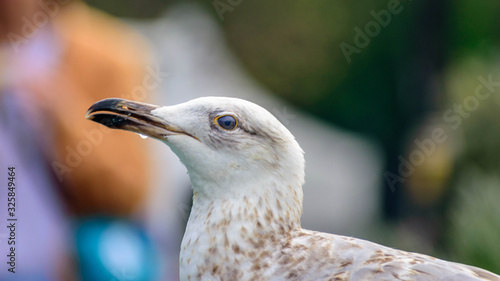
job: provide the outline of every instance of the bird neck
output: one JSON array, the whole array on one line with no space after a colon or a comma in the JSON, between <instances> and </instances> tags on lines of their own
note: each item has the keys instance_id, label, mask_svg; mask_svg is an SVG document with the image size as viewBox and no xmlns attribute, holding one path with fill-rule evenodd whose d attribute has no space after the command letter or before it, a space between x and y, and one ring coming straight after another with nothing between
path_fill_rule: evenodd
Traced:
<instances>
[{"instance_id":1,"label":"bird neck","mask_svg":"<svg viewBox=\"0 0 500 281\"><path fill-rule=\"evenodd\" d=\"M300 229L300 217L302 209L301 204L302 193L290 187L285 187L274 191L270 189L258 195L251 196L247 195L215 198L194 191L193 205L181 246L180 261L180 268L181 280L188 280L190 276L198 276L204 272L212 272L217 269L237 264L251 268L250 259L260 257L263 251L274 251L272 240L277 245L281 243L276 241L288 241L291 234L295 230ZM290 201L286 198L296 198ZM287 188L288 194L284 193Z\"/></svg>"},{"instance_id":2,"label":"bird neck","mask_svg":"<svg viewBox=\"0 0 500 281\"><path fill-rule=\"evenodd\" d=\"M270 232L278 234L281 233L286 233L293 229L300 228L300 219L302 211L302 182L292 177L286 180L281 178L267 179L264 177L253 181L247 186L239 184L235 190L217 194L198 191L200 190L211 190L205 186L202 188L193 184L194 195L193 198L193 208L189 219L189 223L197 221L195 225L202 225L208 229L203 231L210 231L214 227L221 227L225 228L222 233L226 232L227 228L233 228L238 232L243 232L247 231L250 235L259 233Z\"/></svg>"},{"instance_id":3,"label":"bird neck","mask_svg":"<svg viewBox=\"0 0 500 281\"><path fill-rule=\"evenodd\" d=\"M303 178L303 174L299 173L295 174L283 174L275 173L271 175L262 174L261 176L251 179L241 179L233 181L227 181L223 183L221 181L211 182L206 180L198 181L191 178L194 193L193 200L193 212L207 213L208 208L214 206L214 211L218 209L222 219L234 219L241 216L245 219L255 222L267 223L268 224L272 222L278 225L289 226L300 225L300 219L302 212L302 206L303 194L302 190Z\"/></svg>"}]
</instances>

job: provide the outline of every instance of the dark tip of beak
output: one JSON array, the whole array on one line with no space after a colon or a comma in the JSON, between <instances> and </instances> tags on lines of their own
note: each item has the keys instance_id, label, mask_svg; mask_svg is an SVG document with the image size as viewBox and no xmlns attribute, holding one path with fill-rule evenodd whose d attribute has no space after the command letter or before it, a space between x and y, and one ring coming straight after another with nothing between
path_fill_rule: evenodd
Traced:
<instances>
[{"instance_id":1,"label":"dark tip of beak","mask_svg":"<svg viewBox=\"0 0 500 281\"><path fill-rule=\"evenodd\" d=\"M164 122L164 120L151 114L153 110L158 108L158 106L139 102L115 98L102 100L97 102L90 107L86 113L86 119L102 124L108 128L126 130L158 138L169 133L167 126Z\"/></svg>"},{"instance_id":2,"label":"dark tip of beak","mask_svg":"<svg viewBox=\"0 0 500 281\"><path fill-rule=\"evenodd\" d=\"M86 115L85 117L90 120L93 120L99 123L92 113L100 111L113 111L124 106L121 105L125 104L126 100L117 98L110 98L108 99L102 100L95 103L87 110Z\"/></svg>"},{"instance_id":3,"label":"dark tip of beak","mask_svg":"<svg viewBox=\"0 0 500 281\"><path fill-rule=\"evenodd\" d=\"M151 112L159 107L158 106L144 103L115 98L102 100L97 102L90 107L86 113L86 118L90 120L101 124L109 128L125 130L134 132L160 139L164 139L165 135L180 134L187 135L199 141L196 137L185 132L163 119L153 115Z\"/></svg>"}]
</instances>

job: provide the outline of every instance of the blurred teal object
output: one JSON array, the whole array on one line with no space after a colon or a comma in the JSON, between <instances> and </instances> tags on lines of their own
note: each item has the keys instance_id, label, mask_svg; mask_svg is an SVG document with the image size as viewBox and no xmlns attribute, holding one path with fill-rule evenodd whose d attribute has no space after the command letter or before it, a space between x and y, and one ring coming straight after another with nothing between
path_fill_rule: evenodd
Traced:
<instances>
[{"instance_id":1,"label":"blurred teal object","mask_svg":"<svg viewBox=\"0 0 500 281\"><path fill-rule=\"evenodd\" d=\"M128 281L139 280L143 281L156 280L159 272L159 255L155 250L154 243L148 236L145 231L131 222L122 219L106 218L93 218L78 222L76 229L76 248L82 281Z\"/></svg>"}]
</instances>

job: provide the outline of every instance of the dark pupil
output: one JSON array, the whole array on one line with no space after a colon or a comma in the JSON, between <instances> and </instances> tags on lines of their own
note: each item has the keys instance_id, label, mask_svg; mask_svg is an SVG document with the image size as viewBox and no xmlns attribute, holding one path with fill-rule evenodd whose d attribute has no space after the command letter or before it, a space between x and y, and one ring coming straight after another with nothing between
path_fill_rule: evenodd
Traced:
<instances>
[{"instance_id":1,"label":"dark pupil","mask_svg":"<svg viewBox=\"0 0 500 281\"><path fill-rule=\"evenodd\" d=\"M234 117L230 116L222 116L217 120L219 125L223 128L229 130L230 130L234 129L236 125L236 121Z\"/></svg>"}]
</instances>

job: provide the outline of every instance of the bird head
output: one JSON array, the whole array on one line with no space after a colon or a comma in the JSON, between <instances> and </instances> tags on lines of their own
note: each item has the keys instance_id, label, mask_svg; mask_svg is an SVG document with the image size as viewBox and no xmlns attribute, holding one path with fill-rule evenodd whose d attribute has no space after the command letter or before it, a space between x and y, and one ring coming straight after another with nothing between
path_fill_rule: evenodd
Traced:
<instances>
[{"instance_id":1,"label":"bird head","mask_svg":"<svg viewBox=\"0 0 500 281\"><path fill-rule=\"evenodd\" d=\"M93 104L87 112L87 118L111 128L120 129L134 132L154 138L166 143L179 158L187 169L195 192L209 196L232 196L252 194L267 186L287 185L289 190L292 182L300 188L304 180L304 159L302 150L291 133L269 112L256 104L241 99L221 97L203 97L173 106L159 106L120 99L106 99Z\"/></svg>"}]
</instances>

